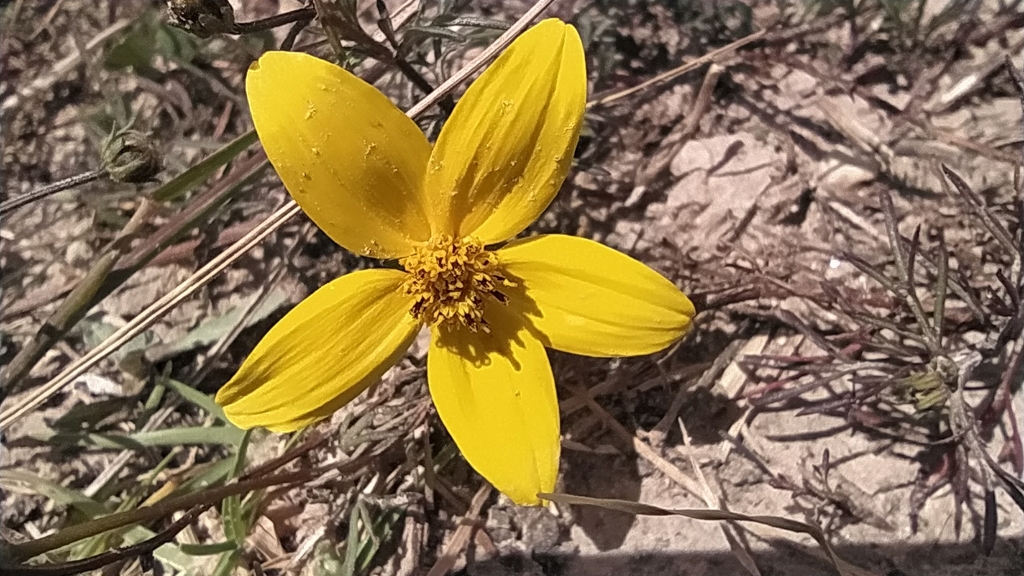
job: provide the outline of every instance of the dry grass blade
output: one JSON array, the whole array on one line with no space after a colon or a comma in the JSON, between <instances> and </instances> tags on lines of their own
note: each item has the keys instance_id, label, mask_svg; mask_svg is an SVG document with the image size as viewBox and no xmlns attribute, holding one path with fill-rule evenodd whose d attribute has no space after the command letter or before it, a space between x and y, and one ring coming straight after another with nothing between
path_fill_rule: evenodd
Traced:
<instances>
[{"instance_id":1,"label":"dry grass blade","mask_svg":"<svg viewBox=\"0 0 1024 576\"><path fill-rule=\"evenodd\" d=\"M228 497L263 490L272 486L289 487L300 485L316 478L337 478L360 473L368 463L374 461L394 445L390 444L341 461L316 468L305 467L291 472L276 472L282 467L304 454L317 445L322 438L315 438L283 455L239 476L236 482L218 486L212 486L199 491L145 503L138 507L98 517L37 539L12 545L0 550L5 554L0 557L0 574L7 574L12 562L20 562L98 534L126 526L159 520L176 511L200 507L204 509ZM105 553L93 558L109 558L110 553Z\"/></svg>"},{"instance_id":2,"label":"dry grass blade","mask_svg":"<svg viewBox=\"0 0 1024 576\"><path fill-rule=\"evenodd\" d=\"M24 88L6 98L0 106L0 110L6 111L10 109L14 109L33 95L47 89L81 63L87 52L93 51L131 25L133 20L127 19L122 19L115 22L85 43L83 51L76 50L53 65L48 73L41 76Z\"/></svg>"},{"instance_id":3,"label":"dry grass blade","mask_svg":"<svg viewBox=\"0 0 1024 576\"><path fill-rule=\"evenodd\" d=\"M82 573L103 568L116 562L135 557L141 558L150 556L158 548L174 540L175 536L193 522L206 510L206 506L195 506L155 536L138 544L122 548L115 549L84 559L71 561L57 565L12 567L4 569L4 576L63 576Z\"/></svg>"},{"instance_id":4,"label":"dry grass blade","mask_svg":"<svg viewBox=\"0 0 1024 576\"><path fill-rule=\"evenodd\" d=\"M650 432L658 437L664 438L672 424L677 421L677 417L684 405L686 400L693 390L708 388L717 380L735 358L745 343L741 340L736 340L728 345L724 351L717 356L711 366L707 368L694 385L690 386L680 383L677 393L670 405L668 410Z\"/></svg>"},{"instance_id":5,"label":"dry grass blade","mask_svg":"<svg viewBox=\"0 0 1024 576\"><path fill-rule=\"evenodd\" d=\"M766 31L761 30L715 50L673 69L658 75L631 88L601 97L589 103L587 107L591 108L609 104L643 90L651 86L671 79L686 73L715 60L746 45L758 40L765 36Z\"/></svg>"},{"instance_id":6,"label":"dry grass blade","mask_svg":"<svg viewBox=\"0 0 1024 576\"><path fill-rule=\"evenodd\" d=\"M464 518L464 523L459 526L448 542L443 552L426 576L443 576L448 573L471 540L473 534L477 527L474 523L477 519L485 502L492 492L492 487L488 484L483 484L474 496L469 510Z\"/></svg>"},{"instance_id":7,"label":"dry grass blade","mask_svg":"<svg viewBox=\"0 0 1024 576\"><path fill-rule=\"evenodd\" d=\"M248 251L301 211L293 201L290 200L259 225L191 276L178 287L148 307L123 327L77 361L68 366L58 375L34 391L11 408L0 413L0 430L4 430L97 364L108 355L155 323L161 317L204 286ZM539 0L520 19L485 50L425 98L407 112L408 117L415 118L452 91L462 82L492 59L530 25L537 16L551 4L554 0Z\"/></svg>"},{"instance_id":8,"label":"dry grass blade","mask_svg":"<svg viewBox=\"0 0 1024 576\"><path fill-rule=\"evenodd\" d=\"M586 390L574 389L575 396L584 400L593 413L601 418L611 430L626 442L630 443L637 454L647 460L661 472L689 493L698 498L703 498L703 488L697 481L683 473L679 468L661 456L634 434L629 431L591 397Z\"/></svg>"},{"instance_id":9,"label":"dry grass blade","mask_svg":"<svg viewBox=\"0 0 1024 576\"><path fill-rule=\"evenodd\" d=\"M972 213L979 218L986 228L1008 253L1017 255L1017 247L1011 235L1003 224L994 218L988 209L983 199L957 174L946 165L941 165L942 171L968 205Z\"/></svg>"},{"instance_id":10,"label":"dry grass blade","mask_svg":"<svg viewBox=\"0 0 1024 576\"><path fill-rule=\"evenodd\" d=\"M54 378L35 390L12 408L0 414L0 430L6 429L13 423L44 402L53 394L65 387L116 350L153 324L161 317L208 283L244 253L259 243L300 211L295 202L289 202L274 213L259 226L204 266L183 283L154 303L88 353L70 365Z\"/></svg>"},{"instance_id":11,"label":"dry grass blade","mask_svg":"<svg viewBox=\"0 0 1024 576\"><path fill-rule=\"evenodd\" d=\"M149 219L153 206L145 201L118 235L107 247L104 251L57 309L47 318L34 337L24 346L3 371L4 384L8 391L12 390L30 371L39 359L65 334L105 295L104 285L115 266L126 251L130 240L138 236L144 226Z\"/></svg>"},{"instance_id":12,"label":"dry grass blade","mask_svg":"<svg viewBox=\"0 0 1024 576\"><path fill-rule=\"evenodd\" d=\"M283 278L288 269L287 263L294 261L295 257L306 243L313 237L316 229L311 223L307 223L299 235L299 240L288 249L284 256L269 274L266 281L257 289L256 294L250 303L246 306L235 325L220 338L209 350L202 364L192 376L192 381L197 385L202 382L215 365L217 361L228 349L249 322L257 310L268 298L272 292L272 288Z\"/></svg>"},{"instance_id":13,"label":"dry grass blade","mask_svg":"<svg viewBox=\"0 0 1024 576\"><path fill-rule=\"evenodd\" d=\"M955 293L978 319L982 319L986 316L981 303L968 287L970 283L959 271L948 268L948 261L945 276L947 280L947 288ZM917 259L931 275L942 276L940 269L941 265L936 258L935 262L924 252L917 253ZM901 235L901 240L904 244L908 244L909 240ZM941 249L939 256L941 258Z\"/></svg>"},{"instance_id":14,"label":"dry grass blade","mask_svg":"<svg viewBox=\"0 0 1024 576\"><path fill-rule=\"evenodd\" d=\"M270 164L265 155L258 147L258 152L249 158L239 161L234 169L224 178L188 203L186 207L172 216L168 221L121 259L114 270L123 274L130 274L139 269L179 238L182 234L225 202L233 194L243 186L257 177ZM166 190L162 188L158 192Z\"/></svg>"},{"instance_id":15,"label":"dry grass blade","mask_svg":"<svg viewBox=\"0 0 1024 576\"><path fill-rule=\"evenodd\" d=\"M133 274L157 256L160 252L225 201L264 169L269 163L261 152L242 162L228 177L222 179L171 218L154 233L143 238L135 248L128 250L129 240L137 236L137 232L147 220L151 209L147 203L136 212L105 254L97 261L60 306L48 319L7 368L5 375L8 386L15 385L32 369L36 362L94 306L124 283ZM185 173L159 189L155 193L172 188L188 189L202 181ZM222 158L221 163L226 162L228 158Z\"/></svg>"},{"instance_id":16,"label":"dry grass blade","mask_svg":"<svg viewBox=\"0 0 1024 576\"><path fill-rule=\"evenodd\" d=\"M666 152L662 154L648 166L641 166L637 180L644 182L651 182L668 172L672 160L697 132L700 126L700 122L709 109L712 102L715 89L726 68L713 62L708 68L701 86L682 124L678 130L674 129L661 145Z\"/></svg>"},{"instance_id":17,"label":"dry grass blade","mask_svg":"<svg viewBox=\"0 0 1024 576\"><path fill-rule=\"evenodd\" d=\"M227 485L210 488L197 492L163 500L158 503L104 516L91 521L71 526L51 535L17 545L11 546L11 556L17 561L23 561L44 553L100 533L130 525L154 521L165 517L175 511L189 509L195 506L209 506L231 495L242 494L271 486L290 485L310 480L316 476L316 470L300 470L268 476L264 476Z\"/></svg>"},{"instance_id":18,"label":"dry grass blade","mask_svg":"<svg viewBox=\"0 0 1024 576\"><path fill-rule=\"evenodd\" d=\"M761 572L757 567L748 547L737 535L738 526L734 523L722 523L720 527L733 553L742 566L753 576L761 576ZM692 451L692 446L688 432L680 417L678 424L691 466L698 480L703 488L703 498L705 503L709 508L726 509L713 491L697 460Z\"/></svg>"},{"instance_id":19,"label":"dry grass blade","mask_svg":"<svg viewBox=\"0 0 1024 576\"><path fill-rule=\"evenodd\" d=\"M867 576L873 573L852 565L842 559L836 554L822 530L817 526L777 516L749 515L722 510L706 509L668 509L646 504L624 500L596 498L567 494L540 493L539 497L561 504L594 506L635 515L658 516L677 516L704 521L724 521L751 522L791 532L806 534L812 537L824 551L826 555L841 576Z\"/></svg>"},{"instance_id":20,"label":"dry grass blade","mask_svg":"<svg viewBox=\"0 0 1024 576\"><path fill-rule=\"evenodd\" d=\"M507 30L469 63L453 75L430 94L413 106L406 114L414 119L449 94L459 85L487 63L494 58L528 27L555 0L539 0Z\"/></svg>"}]
</instances>

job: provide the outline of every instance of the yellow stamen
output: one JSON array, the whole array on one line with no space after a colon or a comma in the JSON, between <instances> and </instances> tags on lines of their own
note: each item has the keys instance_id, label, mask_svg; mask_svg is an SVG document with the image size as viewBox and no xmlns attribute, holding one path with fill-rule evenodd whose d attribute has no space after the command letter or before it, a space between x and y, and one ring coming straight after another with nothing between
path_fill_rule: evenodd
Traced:
<instances>
[{"instance_id":1,"label":"yellow stamen","mask_svg":"<svg viewBox=\"0 0 1024 576\"><path fill-rule=\"evenodd\" d=\"M413 254L401 260L401 264L409 274L403 285L404 293L416 297L410 312L413 316L432 325L445 325L450 328L460 324L474 331L480 330L489 331L483 316L485 296L489 296L504 304L508 299L499 290L500 286L516 286L500 274L497 256L492 252L485 250L482 242L473 237L456 239L449 235L438 235L419 247Z\"/></svg>"}]
</instances>

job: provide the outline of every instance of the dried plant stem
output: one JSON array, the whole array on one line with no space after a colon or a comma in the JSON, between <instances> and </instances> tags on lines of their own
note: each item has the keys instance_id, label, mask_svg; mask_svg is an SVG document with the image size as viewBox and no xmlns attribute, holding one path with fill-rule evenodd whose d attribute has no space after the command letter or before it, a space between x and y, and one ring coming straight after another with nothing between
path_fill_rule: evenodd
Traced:
<instances>
[{"instance_id":1,"label":"dried plant stem","mask_svg":"<svg viewBox=\"0 0 1024 576\"><path fill-rule=\"evenodd\" d=\"M117 477L122 469L137 452L131 449L124 449L112 460L107 464L101 472L86 488L82 490L82 494L89 498L93 498L112 480ZM155 430L167 420L178 406L178 402L172 401L157 411L139 428L140 433Z\"/></svg>"},{"instance_id":2,"label":"dried plant stem","mask_svg":"<svg viewBox=\"0 0 1024 576\"><path fill-rule=\"evenodd\" d=\"M712 101L714 90L726 68L713 62L708 68L701 86L681 126L673 130L663 142L662 147L669 152L660 155L650 165L640 167L637 181L650 182L656 180L668 172L671 162L698 130L700 121L704 116L709 108Z\"/></svg>"},{"instance_id":3,"label":"dried plant stem","mask_svg":"<svg viewBox=\"0 0 1024 576\"><path fill-rule=\"evenodd\" d=\"M297 240L283 255L265 281L257 290L257 294L245 308L235 325L218 340L208 351L202 364L191 378L194 386L198 386L205 378L221 356L225 353L231 344L249 323L258 308L262 306L272 292L273 287L281 280L289 269L288 264L294 261L295 257L306 243L312 238L316 230L312 223L307 223L304 227Z\"/></svg>"},{"instance_id":4,"label":"dried plant stem","mask_svg":"<svg viewBox=\"0 0 1024 576\"><path fill-rule=\"evenodd\" d=\"M51 535L26 542L7 546L4 550L8 555L3 562L21 562L39 555L108 531L136 524L154 522L177 511L211 506L225 498L275 486L291 486L328 476L334 479L348 476L362 469L392 447L391 443L340 462L288 472L273 473L305 454L325 439L326 434L311 439L282 455L240 476L235 483L207 488L200 491L158 501L154 504L103 516L70 527ZM104 558L118 555L116 550L93 558ZM0 564L0 573L6 574L9 567L5 564Z\"/></svg>"},{"instance_id":5,"label":"dried plant stem","mask_svg":"<svg viewBox=\"0 0 1024 576\"><path fill-rule=\"evenodd\" d=\"M686 491L699 499L703 498L701 485L695 480L684 473L676 466L662 457L638 437L629 431L591 397L585 389L573 389L575 396L583 399L594 414L601 418L611 430L624 441L630 443L637 454L647 460L660 471Z\"/></svg>"},{"instance_id":6,"label":"dried plant stem","mask_svg":"<svg viewBox=\"0 0 1024 576\"><path fill-rule=\"evenodd\" d=\"M69 384L116 350L153 324L161 317L208 283L243 254L263 240L300 211L294 202L289 201L258 226L207 264L176 288L155 302L79 360L70 365L56 377L37 389L28 397L12 409L0 415L0 430L6 429L15 421L43 402L50 396Z\"/></svg>"},{"instance_id":7,"label":"dried plant stem","mask_svg":"<svg viewBox=\"0 0 1024 576\"><path fill-rule=\"evenodd\" d=\"M83 374L113 352L152 325L180 302L194 294L248 251L301 211L293 201L289 201L242 238L224 251L171 292L152 304L95 348L67 367L58 375L28 395L14 406L0 413L0 431L8 429L11 425ZM468 64L407 112L408 117L415 118L442 99L470 76L493 58L527 28L539 14L551 4L554 0L538 0L514 25Z\"/></svg>"},{"instance_id":8,"label":"dried plant stem","mask_svg":"<svg viewBox=\"0 0 1024 576\"><path fill-rule=\"evenodd\" d=\"M707 368L694 385L689 386L684 383L679 383L679 388L666 413L651 431L652 438L664 439L673 423L677 421L678 415L692 391L710 387L719 377L733 360L746 342L742 340L735 340L727 346L725 350L717 356L711 366Z\"/></svg>"},{"instance_id":9,"label":"dried plant stem","mask_svg":"<svg viewBox=\"0 0 1024 576\"><path fill-rule=\"evenodd\" d=\"M492 492L491 484L484 483L474 496L469 509L464 517L464 522L455 531L451 538L447 542L441 555L426 576L443 576L448 573L455 564L459 557L469 544L473 534L477 527L475 523L479 518L483 505Z\"/></svg>"},{"instance_id":10,"label":"dried plant stem","mask_svg":"<svg viewBox=\"0 0 1024 576\"><path fill-rule=\"evenodd\" d=\"M686 73L715 60L746 45L758 40L765 36L765 31L761 30L731 43L673 69L658 75L636 86L604 96L588 103L588 108L609 104L643 90L649 87L676 77Z\"/></svg>"},{"instance_id":11,"label":"dried plant stem","mask_svg":"<svg viewBox=\"0 0 1024 576\"><path fill-rule=\"evenodd\" d=\"M12 360L3 373L3 378L9 391L26 375L40 358L73 326L78 322L95 303L97 295L102 292L104 283L108 275L127 250L129 241L137 235L148 220L152 211L152 203L144 202L118 235L105 249L83 279L76 286L53 314L47 319L34 338L28 341Z\"/></svg>"},{"instance_id":12,"label":"dried plant stem","mask_svg":"<svg viewBox=\"0 0 1024 576\"><path fill-rule=\"evenodd\" d=\"M20 195L0 203L0 217L20 207L35 201L72 188L100 179L106 175L107 171L101 168L69 177L37 190Z\"/></svg>"},{"instance_id":13,"label":"dried plant stem","mask_svg":"<svg viewBox=\"0 0 1024 576\"><path fill-rule=\"evenodd\" d=\"M232 33L237 34L246 34L259 32L294 23L312 20L316 15L316 9L312 6L299 8L288 12L278 14L258 21L236 23Z\"/></svg>"},{"instance_id":14,"label":"dried plant stem","mask_svg":"<svg viewBox=\"0 0 1024 576\"><path fill-rule=\"evenodd\" d=\"M824 532L818 526L778 516L762 515L746 515L725 510L707 509L669 509L636 502L614 499L594 498L562 493L540 493L540 497L557 503L569 505L596 506L602 508L636 515L655 516L675 516L704 521L727 521L759 524L790 532L806 534L814 539L824 552L825 558L831 562L841 576L875 576L874 572L868 571L852 565L838 557Z\"/></svg>"},{"instance_id":15,"label":"dried plant stem","mask_svg":"<svg viewBox=\"0 0 1024 576\"><path fill-rule=\"evenodd\" d=\"M699 123L706 113L710 106L712 99L713 93L721 76L725 72L726 68L717 64L712 63L708 68L701 86L688 114L686 115L681 135L683 141L687 140L694 135L699 127Z\"/></svg>"},{"instance_id":16,"label":"dried plant stem","mask_svg":"<svg viewBox=\"0 0 1024 576\"><path fill-rule=\"evenodd\" d=\"M721 523L720 528L730 547L737 559L752 576L762 576L751 554L749 544L738 536L743 528L735 521ZM678 418L678 424L689 461L696 477L703 489L703 500L709 509L716 509L729 510L714 493L693 452L690 437L682 419Z\"/></svg>"},{"instance_id":17,"label":"dried plant stem","mask_svg":"<svg viewBox=\"0 0 1024 576\"><path fill-rule=\"evenodd\" d=\"M960 176L943 163L941 170L967 204L974 216L978 218L987 230L1013 259L1009 277L1018 278L1022 270L1022 254L1012 236L1006 228L994 215L982 199Z\"/></svg>"},{"instance_id":18,"label":"dried plant stem","mask_svg":"<svg viewBox=\"0 0 1024 576\"><path fill-rule=\"evenodd\" d=\"M8 390L16 386L42 356L95 305L112 292L137 270L144 266L185 231L213 211L244 185L261 172L268 162L261 152L239 164L234 171L195 199L184 209L177 213L154 233L141 239L137 246L129 250L127 239L137 236L137 230L148 218L149 208L144 204L116 239L62 303L8 366L3 377Z\"/></svg>"},{"instance_id":19,"label":"dried plant stem","mask_svg":"<svg viewBox=\"0 0 1024 576\"><path fill-rule=\"evenodd\" d=\"M71 561L54 565L36 565L12 567L4 567L4 576L70 576L98 569L133 558L149 556L161 545L171 542L182 530L198 518L208 507L203 505L194 507L153 537L134 545L123 548L114 549L85 559Z\"/></svg>"},{"instance_id":20,"label":"dried plant stem","mask_svg":"<svg viewBox=\"0 0 1024 576\"><path fill-rule=\"evenodd\" d=\"M554 0L539 0L506 31L469 63L440 85L434 91L411 108L406 114L412 118L416 118L426 110L437 103L478 70L494 58L528 27L545 9L552 4Z\"/></svg>"}]
</instances>

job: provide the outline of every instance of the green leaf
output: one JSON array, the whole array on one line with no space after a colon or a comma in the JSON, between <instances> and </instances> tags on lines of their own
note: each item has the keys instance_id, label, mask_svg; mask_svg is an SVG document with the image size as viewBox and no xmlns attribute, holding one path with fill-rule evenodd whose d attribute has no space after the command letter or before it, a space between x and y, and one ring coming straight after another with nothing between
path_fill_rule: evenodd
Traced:
<instances>
[{"instance_id":1,"label":"green leaf","mask_svg":"<svg viewBox=\"0 0 1024 576\"><path fill-rule=\"evenodd\" d=\"M53 422L52 428L63 432L76 433L81 431L95 429L105 423L108 424L125 420L134 406L137 399L134 396L99 400L86 404L75 404L68 411Z\"/></svg>"},{"instance_id":2,"label":"green leaf","mask_svg":"<svg viewBox=\"0 0 1024 576\"><path fill-rule=\"evenodd\" d=\"M204 182L218 170L256 142L258 137L253 129L241 135L198 163L152 192L152 198L159 201L169 201L182 197L197 186Z\"/></svg>"},{"instance_id":3,"label":"green leaf","mask_svg":"<svg viewBox=\"0 0 1024 576\"><path fill-rule=\"evenodd\" d=\"M411 25L406 27L403 33L403 50L408 46L414 46L419 41L425 38L439 38L448 40L458 43L463 43L467 41L466 36L450 29L437 26L421 26Z\"/></svg>"},{"instance_id":4,"label":"green leaf","mask_svg":"<svg viewBox=\"0 0 1024 576\"><path fill-rule=\"evenodd\" d=\"M250 522L242 510L240 495L233 495L224 499L221 508L221 513L226 537L239 545L243 543L248 534ZM245 465L246 457L250 436L250 430L245 430L237 449L230 478L236 478L241 475Z\"/></svg>"},{"instance_id":5,"label":"green leaf","mask_svg":"<svg viewBox=\"0 0 1024 576\"><path fill-rule=\"evenodd\" d=\"M92 308L117 289L136 272L146 266L154 257L207 218L243 188L258 177L270 164L265 155L260 152L240 162L236 169L210 186L208 190L198 195L149 236L142 238L126 255L120 241L111 242L97 261L45 322L46 329L40 328L8 366L6 383L9 387L25 376L46 352Z\"/></svg>"},{"instance_id":6,"label":"green leaf","mask_svg":"<svg viewBox=\"0 0 1024 576\"><path fill-rule=\"evenodd\" d=\"M170 387L185 400L210 414L212 416L230 426L234 426L227 419L221 407L214 401L213 397L200 392L188 385L176 380L169 378L161 382Z\"/></svg>"},{"instance_id":7,"label":"green leaf","mask_svg":"<svg viewBox=\"0 0 1024 576\"><path fill-rule=\"evenodd\" d=\"M134 26L127 30L106 54L104 65L109 69L116 70L126 68L132 68L141 72L146 71L153 66L153 61L156 56L161 56L167 59L191 62L198 53L198 45L195 37L166 23L157 12L153 13L142 19Z\"/></svg>"},{"instance_id":8,"label":"green leaf","mask_svg":"<svg viewBox=\"0 0 1024 576\"><path fill-rule=\"evenodd\" d=\"M237 326L248 307L258 295L254 294L226 313L206 319L179 339L163 344L150 347L146 352L146 358L153 364L197 348L213 344ZM274 288L248 318L244 327L248 327L268 317L288 301L288 297L283 289Z\"/></svg>"},{"instance_id":9,"label":"green leaf","mask_svg":"<svg viewBox=\"0 0 1024 576\"><path fill-rule=\"evenodd\" d=\"M191 427L170 428L124 435L93 433L77 433L57 432L50 430L29 435L30 438L43 442L68 446L91 447L102 449L124 449L139 450L151 447L171 447L189 445L203 445L212 444L235 445L242 441L243 431L233 426Z\"/></svg>"},{"instance_id":10,"label":"green leaf","mask_svg":"<svg viewBox=\"0 0 1024 576\"><path fill-rule=\"evenodd\" d=\"M229 474L233 466L233 459L229 458L225 458L212 463L201 464L195 468L206 467L203 471L190 479L177 488L173 493L177 495L193 493L210 486L221 483Z\"/></svg>"},{"instance_id":11,"label":"green leaf","mask_svg":"<svg viewBox=\"0 0 1024 576\"><path fill-rule=\"evenodd\" d=\"M211 576L231 576L240 558L242 550L239 548L236 549L221 556Z\"/></svg>"},{"instance_id":12,"label":"green leaf","mask_svg":"<svg viewBox=\"0 0 1024 576\"><path fill-rule=\"evenodd\" d=\"M103 504L77 491L60 485L27 471L16 469L2 469L0 473L0 484L15 482L30 486L33 492L49 498L59 505L74 507L90 518L109 514L112 510ZM192 559L172 544L165 544L155 550L154 556L164 563L186 573L191 573L194 568ZM122 541L123 545L132 545L154 537L155 533L141 526L134 526L123 530Z\"/></svg>"},{"instance_id":13,"label":"green leaf","mask_svg":"<svg viewBox=\"0 0 1024 576\"><path fill-rule=\"evenodd\" d=\"M344 576L357 576L367 573L381 545L394 537L397 524L404 516L405 510L397 507L379 510L375 518L371 513L371 507L363 498L357 499L350 515L348 535L346 541L344 562L340 574Z\"/></svg>"},{"instance_id":14,"label":"green leaf","mask_svg":"<svg viewBox=\"0 0 1024 576\"><path fill-rule=\"evenodd\" d=\"M80 321L75 330L80 332L86 346L91 349L97 346L117 331L120 328L105 321L107 315L99 313L88 315ZM131 352L143 350L157 340L156 334L148 330L132 339L120 347L109 356L118 362Z\"/></svg>"},{"instance_id":15,"label":"green leaf","mask_svg":"<svg viewBox=\"0 0 1024 576\"><path fill-rule=\"evenodd\" d=\"M27 485L36 493L46 497L63 506L73 506L90 518L110 513L111 509L75 490L59 485L33 473L18 469L0 469L0 483L5 484L11 482L15 482Z\"/></svg>"}]
</instances>

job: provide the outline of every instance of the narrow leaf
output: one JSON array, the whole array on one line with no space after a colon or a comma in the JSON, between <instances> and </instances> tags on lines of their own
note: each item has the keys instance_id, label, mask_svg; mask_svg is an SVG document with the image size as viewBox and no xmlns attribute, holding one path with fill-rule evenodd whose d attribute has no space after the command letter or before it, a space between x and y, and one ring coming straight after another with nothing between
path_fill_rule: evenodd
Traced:
<instances>
[{"instance_id":1,"label":"narrow leaf","mask_svg":"<svg viewBox=\"0 0 1024 576\"><path fill-rule=\"evenodd\" d=\"M212 396L204 394L192 387L186 384L176 380L169 378L161 382L171 388L185 400L207 412L212 416L228 425L231 425L227 419L222 409L214 400Z\"/></svg>"},{"instance_id":2,"label":"narrow leaf","mask_svg":"<svg viewBox=\"0 0 1024 576\"><path fill-rule=\"evenodd\" d=\"M152 198L159 201L168 201L180 198L211 177L215 172L257 141L255 130L251 130L241 135L198 163L152 192Z\"/></svg>"}]
</instances>

